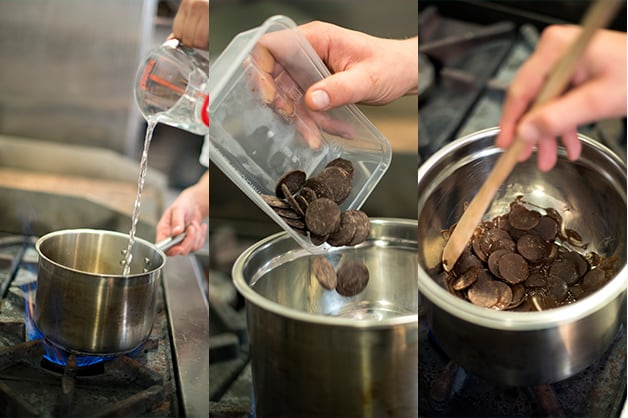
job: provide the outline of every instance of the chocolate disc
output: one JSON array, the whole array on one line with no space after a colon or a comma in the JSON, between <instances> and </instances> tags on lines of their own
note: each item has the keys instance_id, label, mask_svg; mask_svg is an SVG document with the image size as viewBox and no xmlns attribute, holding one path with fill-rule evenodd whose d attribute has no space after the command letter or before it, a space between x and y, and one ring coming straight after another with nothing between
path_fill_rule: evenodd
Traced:
<instances>
[{"instance_id":1,"label":"chocolate disc","mask_svg":"<svg viewBox=\"0 0 628 418\"><path fill-rule=\"evenodd\" d=\"M580 275L578 273L576 269L576 265L571 259L562 258L552 263L549 270L549 274L562 278L568 285L574 284L580 279Z\"/></svg>"},{"instance_id":2,"label":"chocolate disc","mask_svg":"<svg viewBox=\"0 0 628 418\"><path fill-rule=\"evenodd\" d=\"M548 282L548 294L557 302L561 302L567 297L568 291L568 286L566 282L561 278L557 276L551 275L547 278Z\"/></svg>"},{"instance_id":3,"label":"chocolate disc","mask_svg":"<svg viewBox=\"0 0 628 418\"><path fill-rule=\"evenodd\" d=\"M305 182L307 177L305 172L301 170L292 170L283 175L277 183L275 190L276 196L280 198L286 198L282 189L282 185L285 184L289 189L291 194L296 194L303 186Z\"/></svg>"},{"instance_id":4,"label":"chocolate disc","mask_svg":"<svg viewBox=\"0 0 628 418\"><path fill-rule=\"evenodd\" d=\"M341 210L335 202L327 198L320 198L310 203L305 214L305 223L308 229L313 233L319 235L327 235L336 231L340 224Z\"/></svg>"},{"instance_id":5,"label":"chocolate disc","mask_svg":"<svg viewBox=\"0 0 628 418\"><path fill-rule=\"evenodd\" d=\"M289 207L289 208L284 209L280 208L273 208L274 211L281 217L285 219L293 219L297 220L302 218L303 217L299 214L293 209Z\"/></svg>"},{"instance_id":6,"label":"chocolate disc","mask_svg":"<svg viewBox=\"0 0 628 418\"><path fill-rule=\"evenodd\" d=\"M298 214L301 219L305 216L304 212L299 204L295 199L292 192L290 191L288 186L285 183L281 185L282 191L288 203L293 210Z\"/></svg>"},{"instance_id":7,"label":"chocolate disc","mask_svg":"<svg viewBox=\"0 0 628 418\"><path fill-rule=\"evenodd\" d=\"M545 215L540 218L539 224L532 229L535 232L544 240L548 242L555 240L559 232L560 227L554 218L547 215Z\"/></svg>"},{"instance_id":8,"label":"chocolate disc","mask_svg":"<svg viewBox=\"0 0 628 418\"><path fill-rule=\"evenodd\" d=\"M499 295L498 301L492 307L492 309L501 310L507 309L511 305L513 298L513 293L511 287L504 283L499 281L495 281L494 284L498 291Z\"/></svg>"},{"instance_id":9,"label":"chocolate disc","mask_svg":"<svg viewBox=\"0 0 628 418\"><path fill-rule=\"evenodd\" d=\"M563 257L567 260L569 260L573 262L575 266L577 274L582 278L587 272L589 267L587 261L579 254L573 251L566 253Z\"/></svg>"},{"instance_id":10,"label":"chocolate disc","mask_svg":"<svg viewBox=\"0 0 628 418\"><path fill-rule=\"evenodd\" d=\"M512 293L512 299L510 305L506 309L513 309L521 305L525 300L526 293L526 289L524 285L520 284L516 284L511 287Z\"/></svg>"},{"instance_id":11,"label":"chocolate disc","mask_svg":"<svg viewBox=\"0 0 628 418\"><path fill-rule=\"evenodd\" d=\"M353 238L349 244L349 245L353 246L358 245L365 241L368 237L370 232L370 221L367 214L365 212L358 210L351 210L346 212L352 212L352 216L356 219L356 231Z\"/></svg>"},{"instance_id":12,"label":"chocolate disc","mask_svg":"<svg viewBox=\"0 0 628 418\"><path fill-rule=\"evenodd\" d=\"M323 288L330 290L335 289L337 284L337 278L335 270L333 266L328 259L323 256L318 255L312 257L311 263L311 267L313 275Z\"/></svg>"},{"instance_id":13,"label":"chocolate disc","mask_svg":"<svg viewBox=\"0 0 628 418\"><path fill-rule=\"evenodd\" d=\"M586 292L590 293L602 287L606 282L605 273L601 269L597 268L589 271L584 277L582 281L582 289Z\"/></svg>"},{"instance_id":14,"label":"chocolate disc","mask_svg":"<svg viewBox=\"0 0 628 418\"><path fill-rule=\"evenodd\" d=\"M325 167L337 167L341 168L346 171L351 179L353 179L354 173L354 168L353 163L349 160L341 158L336 158L328 163Z\"/></svg>"},{"instance_id":15,"label":"chocolate disc","mask_svg":"<svg viewBox=\"0 0 628 418\"><path fill-rule=\"evenodd\" d=\"M542 273L534 272L536 273L531 273L529 276L523 283L526 287L532 288L537 287L542 287L546 286L547 282L545 277Z\"/></svg>"},{"instance_id":16,"label":"chocolate disc","mask_svg":"<svg viewBox=\"0 0 628 418\"><path fill-rule=\"evenodd\" d=\"M338 204L342 203L350 194L352 187L352 180L348 173L343 168L332 166L323 169L316 177L317 179L326 184L331 192L330 198Z\"/></svg>"},{"instance_id":17,"label":"chocolate disc","mask_svg":"<svg viewBox=\"0 0 628 418\"><path fill-rule=\"evenodd\" d=\"M330 235L327 241L331 246L343 246L350 245L354 236L355 235L358 223L358 216L355 215L355 211L346 211L341 213L340 226L335 232Z\"/></svg>"},{"instance_id":18,"label":"chocolate disc","mask_svg":"<svg viewBox=\"0 0 628 418\"><path fill-rule=\"evenodd\" d=\"M500 277L512 284L520 283L527 279L529 273L528 266L524 258L520 255L516 253L509 253L502 256L499 260L499 267Z\"/></svg>"},{"instance_id":19,"label":"chocolate disc","mask_svg":"<svg viewBox=\"0 0 628 418\"><path fill-rule=\"evenodd\" d=\"M317 246L321 245L327 241L328 237L328 235L319 235L311 233L310 233L309 237L313 245Z\"/></svg>"},{"instance_id":20,"label":"chocolate disc","mask_svg":"<svg viewBox=\"0 0 628 418\"><path fill-rule=\"evenodd\" d=\"M332 199L333 194L328 185L324 182L320 180L316 177L309 177L305 182L303 186L304 188L306 187L312 190L318 198L327 198Z\"/></svg>"},{"instance_id":21,"label":"chocolate disc","mask_svg":"<svg viewBox=\"0 0 628 418\"><path fill-rule=\"evenodd\" d=\"M294 229L305 230L306 226L306 225L302 220L298 219L294 219L282 217L283 220L290 226Z\"/></svg>"},{"instance_id":22,"label":"chocolate disc","mask_svg":"<svg viewBox=\"0 0 628 418\"><path fill-rule=\"evenodd\" d=\"M548 245L540 236L533 234L524 234L517 242L517 250L524 258L533 263L539 262L545 258L548 254Z\"/></svg>"},{"instance_id":23,"label":"chocolate disc","mask_svg":"<svg viewBox=\"0 0 628 418\"><path fill-rule=\"evenodd\" d=\"M529 231L530 230L539 224L541 216L539 212L533 210L529 210L520 204L512 204L509 216L509 220L510 224L513 228L525 231Z\"/></svg>"},{"instance_id":24,"label":"chocolate disc","mask_svg":"<svg viewBox=\"0 0 628 418\"><path fill-rule=\"evenodd\" d=\"M475 267L468 270L463 274L454 280L452 287L453 289L458 291L463 290L467 288L473 284L477 279L482 269L481 267Z\"/></svg>"},{"instance_id":25,"label":"chocolate disc","mask_svg":"<svg viewBox=\"0 0 628 418\"><path fill-rule=\"evenodd\" d=\"M300 193L300 197L301 196L309 203L310 203L318 198L315 191L310 188L310 187L305 186L301 189Z\"/></svg>"},{"instance_id":26,"label":"chocolate disc","mask_svg":"<svg viewBox=\"0 0 628 418\"><path fill-rule=\"evenodd\" d=\"M337 272L337 283L336 290L340 295L349 297L357 295L365 289L369 281L369 272L367 267L362 263L355 260L348 260L341 265Z\"/></svg>"},{"instance_id":27,"label":"chocolate disc","mask_svg":"<svg viewBox=\"0 0 628 418\"><path fill-rule=\"evenodd\" d=\"M473 267L483 267L482 261L475 255L471 251L469 247L466 247L462 254L454 266L454 270L457 275L459 275L465 272L469 269Z\"/></svg>"},{"instance_id":28,"label":"chocolate disc","mask_svg":"<svg viewBox=\"0 0 628 418\"><path fill-rule=\"evenodd\" d=\"M489 269L495 276L500 277L499 268L499 261L503 255L513 252L506 249L500 249L493 252L488 258L488 265Z\"/></svg>"},{"instance_id":29,"label":"chocolate disc","mask_svg":"<svg viewBox=\"0 0 628 418\"><path fill-rule=\"evenodd\" d=\"M309 205L309 203L302 195L298 195L294 197L294 198L303 213L304 214L306 210Z\"/></svg>"},{"instance_id":30,"label":"chocolate disc","mask_svg":"<svg viewBox=\"0 0 628 418\"><path fill-rule=\"evenodd\" d=\"M493 307L500 299L501 294L500 290L501 290L500 286L496 286L497 281L490 279L489 280L485 274L480 274L474 284L468 289L467 294L468 299L475 305L481 306L489 308Z\"/></svg>"},{"instance_id":31,"label":"chocolate disc","mask_svg":"<svg viewBox=\"0 0 628 418\"><path fill-rule=\"evenodd\" d=\"M272 195L263 194L259 194L262 198L267 204L273 208L280 208L284 209L289 208L289 204L284 200Z\"/></svg>"}]
</instances>

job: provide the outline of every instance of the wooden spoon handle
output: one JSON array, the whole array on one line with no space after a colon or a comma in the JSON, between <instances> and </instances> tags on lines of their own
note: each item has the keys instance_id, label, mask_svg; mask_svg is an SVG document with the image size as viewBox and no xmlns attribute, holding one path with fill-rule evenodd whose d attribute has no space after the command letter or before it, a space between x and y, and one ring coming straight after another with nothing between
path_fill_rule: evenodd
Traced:
<instances>
[{"instance_id":1,"label":"wooden spoon handle","mask_svg":"<svg viewBox=\"0 0 628 418\"><path fill-rule=\"evenodd\" d=\"M511 146L502 153L495 166L461 217L449 238L443 250L442 263L445 270L450 271L462 253L491 202L497 190L510 174L517 162L526 145L525 141L517 137ZM532 105L532 109L560 95L567 87L573 75L575 68L591 39L597 30L606 26L614 15L619 5L617 0L597 0L588 11L582 23L583 29L577 38L569 47L555 65L542 89Z\"/></svg>"}]
</instances>

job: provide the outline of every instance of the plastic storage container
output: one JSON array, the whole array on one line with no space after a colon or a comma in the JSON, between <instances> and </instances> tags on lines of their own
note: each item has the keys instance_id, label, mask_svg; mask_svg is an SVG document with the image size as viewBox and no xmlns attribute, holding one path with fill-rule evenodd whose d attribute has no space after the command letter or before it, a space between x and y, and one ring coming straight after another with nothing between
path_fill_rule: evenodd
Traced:
<instances>
[{"instance_id":1,"label":"plastic storage container","mask_svg":"<svg viewBox=\"0 0 628 418\"><path fill-rule=\"evenodd\" d=\"M341 158L351 161L354 167L352 191L340 206L342 210L359 209L387 170L391 160L391 145L355 105L349 105L323 112L313 112L307 109L303 101L304 93L310 85L330 75L328 70L292 20L284 16L273 16L258 27L237 35L209 68L210 121L209 136L209 157L244 193L306 249L313 250L317 247L307 236L289 226L262 198L261 194L274 195L278 180L289 171L300 169L309 177L317 175L332 159Z\"/></svg>"}]
</instances>

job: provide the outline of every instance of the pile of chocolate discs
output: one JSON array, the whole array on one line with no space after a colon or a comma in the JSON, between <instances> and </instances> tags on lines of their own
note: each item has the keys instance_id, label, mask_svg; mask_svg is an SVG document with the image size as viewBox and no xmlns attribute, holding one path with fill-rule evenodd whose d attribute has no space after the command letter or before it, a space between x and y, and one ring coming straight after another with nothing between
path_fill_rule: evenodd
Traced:
<instances>
[{"instance_id":1,"label":"pile of chocolate discs","mask_svg":"<svg viewBox=\"0 0 628 418\"><path fill-rule=\"evenodd\" d=\"M352 189L354 170L353 164L349 160L338 158L329 162L317 175L308 178L303 170L293 170L284 174L277 183L274 195L261 194L264 200L290 227L308 237L314 245L320 245L326 242L332 246L355 246L365 241L369 235L370 223L368 216L361 210L341 210L339 205L348 197Z\"/></svg>"},{"instance_id":2,"label":"pile of chocolate discs","mask_svg":"<svg viewBox=\"0 0 628 418\"><path fill-rule=\"evenodd\" d=\"M509 212L482 224L477 227L471 240L452 270L438 278L440 284L453 294L476 305L498 310L537 311L553 308L574 302L596 291L614 276L614 264L610 258L600 258L595 252L582 255L568 247L576 247L573 242L581 244L581 236L574 230L563 230L562 217L552 208L545 209L545 214L525 206L519 196L511 203Z\"/></svg>"}]
</instances>

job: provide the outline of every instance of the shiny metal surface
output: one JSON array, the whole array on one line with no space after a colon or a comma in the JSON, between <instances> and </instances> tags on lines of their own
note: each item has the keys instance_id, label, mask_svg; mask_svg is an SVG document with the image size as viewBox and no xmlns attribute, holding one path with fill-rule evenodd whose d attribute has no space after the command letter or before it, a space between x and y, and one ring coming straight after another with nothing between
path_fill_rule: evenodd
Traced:
<instances>
[{"instance_id":1,"label":"shiny metal surface","mask_svg":"<svg viewBox=\"0 0 628 418\"><path fill-rule=\"evenodd\" d=\"M200 269L198 260L191 256L183 257L179 256L168 258L163 270L164 276L162 280L164 286L173 346L176 360L176 370L178 385L185 417L207 417L209 405L209 312L207 293L207 287L203 282L203 275Z\"/></svg>"},{"instance_id":2,"label":"shiny metal surface","mask_svg":"<svg viewBox=\"0 0 628 418\"><path fill-rule=\"evenodd\" d=\"M579 232L588 244L587 250L605 256L617 258L618 274L604 287L592 295L573 304L541 312L499 312L475 306L448 293L432 279L442 270L440 259L444 242L441 232L459 219L465 202L470 201L487 176L501 150L492 146L498 129L490 129L469 135L446 146L424 163L418 170L419 290L429 311L428 316L434 336L447 355L468 370L490 380L510 385L532 385L562 380L584 369L604 352L613 338L620 322L626 319L626 168L619 158L595 141L581 136L583 151L579 161L569 162L561 148L557 165L549 174L537 171L535 157L518 165L497 194L485 217L489 219L506 211L510 202L519 194L523 194L525 200L542 208L554 208L563 216L565 227Z\"/></svg>"},{"instance_id":3,"label":"shiny metal surface","mask_svg":"<svg viewBox=\"0 0 628 418\"><path fill-rule=\"evenodd\" d=\"M72 352L106 355L113 355L132 351L144 342L150 334L155 316L156 294L160 282L161 270L165 262L165 253L146 241L137 238L134 248L130 276L123 276L121 262L128 243L128 235L119 232L85 229L55 231L42 237L35 244L39 257L39 266L34 317L36 324L45 337L58 346Z\"/></svg>"},{"instance_id":4,"label":"shiny metal surface","mask_svg":"<svg viewBox=\"0 0 628 418\"><path fill-rule=\"evenodd\" d=\"M233 268L233 279L238 290L246 299L251 362L257 416L409 417L418 415L417 381L418 365L418 317L416 221L396 219L371 219L371 233L367 242L357 247L332 248L326 254L336 269L343 258L358 259L366 264L370 273L370 280L365 291L355 297L345 298L332 291L325 291L311 274L310 265L312 255L304 250L285 233L273 235L252 246L239 257Z\"/></svg>"}]
</instances>

